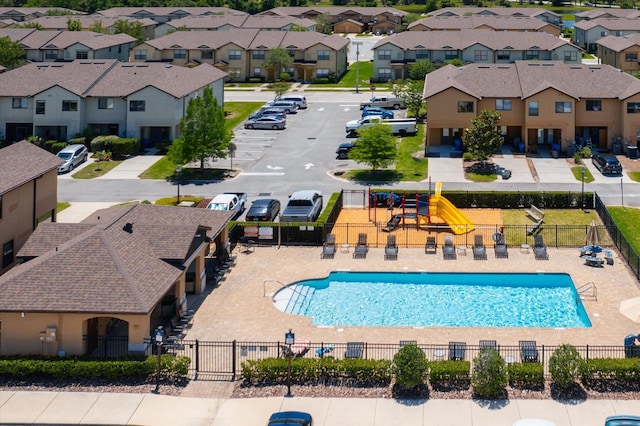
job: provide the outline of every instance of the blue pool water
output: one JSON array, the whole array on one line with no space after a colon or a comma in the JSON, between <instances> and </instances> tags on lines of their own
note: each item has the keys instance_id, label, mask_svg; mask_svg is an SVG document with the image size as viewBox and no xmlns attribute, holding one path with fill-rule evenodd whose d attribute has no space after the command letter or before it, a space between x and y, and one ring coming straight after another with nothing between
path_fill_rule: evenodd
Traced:
<instances>
[{"instance_id":1,"label":"blue pool water","mask_svg":"<svg viewBox=\"0 0 640 426\"><path fill-rule=\"evenodd\" d=\"M311 317L316 326L402 326L425 327L538 327L569 328L592 327L589 319L569 275L556 273L431 273L332 272L327 278L302 281L290 285L291 296L284 310L288 313Z\"/></svg>"}]
</instances>

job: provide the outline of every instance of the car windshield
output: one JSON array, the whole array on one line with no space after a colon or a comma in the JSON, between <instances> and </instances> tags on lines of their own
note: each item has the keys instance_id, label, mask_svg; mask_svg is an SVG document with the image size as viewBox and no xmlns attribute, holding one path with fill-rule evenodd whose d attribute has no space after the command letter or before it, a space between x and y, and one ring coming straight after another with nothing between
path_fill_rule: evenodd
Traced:
<instances>
[{"instance_id":1,"label":"car windshield","mask_svg":"<svg viewBox=\"0 0 640 426\"><path fill-rule=\"evenodd\" d=\"M66 152L60 152L56 155L60 158L64 160L68 160L72 158L72 153Z\"/></svg>"},{"instance_id":2,"label":"car windshield","mask_svg":"<svg viewBox=\"0 0 640 426\"><path fill-rule=\"evenodd\" d=\"M266 206L253 206L252 208L251 206L250 212L253 214L262 214L267 212L267 210Z\"/></svg>"},{"instance_id":3,"label":"car windshield","mask_svg":"<svg viewBox=\"0 0 640 426\"><path fill-rule=\"evenodd\" d=\"M213 210L227 210L227 204L225 203L211 203L208 205L208 209Z\"/></svg>"}]
</instances>

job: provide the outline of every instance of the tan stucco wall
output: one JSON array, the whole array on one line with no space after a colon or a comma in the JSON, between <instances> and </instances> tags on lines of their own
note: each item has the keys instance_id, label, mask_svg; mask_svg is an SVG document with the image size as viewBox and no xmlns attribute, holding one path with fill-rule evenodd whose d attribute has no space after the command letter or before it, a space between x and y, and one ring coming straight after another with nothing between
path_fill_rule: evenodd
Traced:
<instances>
[{"instance_id":1,"label":"tan stucco wall","mask_svg":"<svg viewBox=\"0 0 640 426\"><path fill-rule=\"evenodd\" d=\"M524 99L525 107L523 136L527 146L536 142L534 141L528 141L528 129L560 129L561 135L561 140L554 142L560 142L562 145L561 149L565 150L570 142L565 139L575 137L575 120L576 108L574 103L575 99L565 94L553 89L548 89L528 98ZM555 113L555 102L572 102L572 108L570 113ZM528 106L530 101L538 101L539 116L529 116L528 111Z\"/></svg>"}]
</instances>

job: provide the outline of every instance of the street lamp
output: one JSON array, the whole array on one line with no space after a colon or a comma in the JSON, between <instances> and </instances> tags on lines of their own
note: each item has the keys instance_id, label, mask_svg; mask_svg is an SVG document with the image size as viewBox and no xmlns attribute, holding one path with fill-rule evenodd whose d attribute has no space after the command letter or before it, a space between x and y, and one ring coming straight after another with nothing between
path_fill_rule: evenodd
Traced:
<instances>
[{"instance_id":1,"label":"street lamp","mask_svg":"<svg viewBox=\"0 0 640 426\"><path fill-rule=\"evenodd\" d=\"M158 394L160 391L160 385L161 363L161 358L163 339L164 332L162 326L158 326L156 330L155 337L155 341L157 357L156 386L154 392Z\"/></svg>"},{"instance_id":2,"label":"street lamp","mask_svg":"<svg viewBox=\"0 0 640 426\"><path fill-rule=\"evenodd\" d=\"M178 165L175 170L175 171L177 178L177 203L175 204L180 204L180 184L182 168L180 165Z\"/></svg>"},{"instance_id":3,"label":"street lamp","mask_svg":"<svg viewBox=\"0 0 640 426\"><path fill-rule=\"evenodd\" d=\"M291 390L291 362L292 354L291 347L293 344L295 339L295 335L290 328L289 330L285 335L285 343L288 347L287 356L288 361L287 384L287 392L286 397L292 397Z\"/></svg>"},{"instance_id":4,"label":"street lamp","mask_svg":"<svg viewBox=\"0 0 640 426\"><path fill-rule=\"evenodd\" d=\"M356 41L352 43L356 46L356 93L359 93L359 47L364 43L360 41Z\"/></svg>"},{"instance_id":5,"label":"street lamp","mask_svg":"<svg viewBox=\"0 0 640 426\"><path fill-rule=\"evenodd\" d=\"M584 166L582 167L581 168L581 183L582 181L581 198L582 208L583 210L585 209L584 190L585 170L586 171Z\"/></svg>"}]
</instances>

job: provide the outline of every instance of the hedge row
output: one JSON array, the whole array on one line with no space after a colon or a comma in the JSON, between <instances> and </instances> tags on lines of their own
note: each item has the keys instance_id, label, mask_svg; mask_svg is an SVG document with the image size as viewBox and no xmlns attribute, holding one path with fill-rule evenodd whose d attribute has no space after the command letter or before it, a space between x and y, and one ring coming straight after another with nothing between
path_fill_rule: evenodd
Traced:
<instances>
[{"instance_id":1,"label":"hedge row","mask_svg":"<svg viewBox=\"0 0 640 426\"><path fill-rule=\"evenodd\" d=\"M106 151L111 152L114 157L119 158L129 155L133 155L140 152L141 146L140 140L136 138L121 138L114 135L108 136L96 136L91 142L91 152Z\"/></svg>"},{"instance_id":2,"label":"hedge row","mask_svg":"<svg viewBox=\"0 0 640 426\"><path fill-rule=\"evenodd\" d=\"M588 385L593 382L597 381L610 380L620 382L640 382L640 358L628 358L622 359L602 358L600 359L589 359L584 361L581 371L581 380L583 384Z\"/></svg>"},{"instance_id":3,"label":"hedge row","mask_svg":"<svg viewBox=\"0 0 640 426\"><path fill-rule=\"evenodd\" d=\"M112 379L133 376L145 376L155 373L157 369L157 356L150 356L145 358L137 359L111 360L81 360L65 358L30 358L0 359L0 377L22 377L34 375L43 375L58 378L103 378ZM188 372L190 358L182 356L162 355L161 360L161 373L185 376Z\"/></svg>"}]
</instances>

